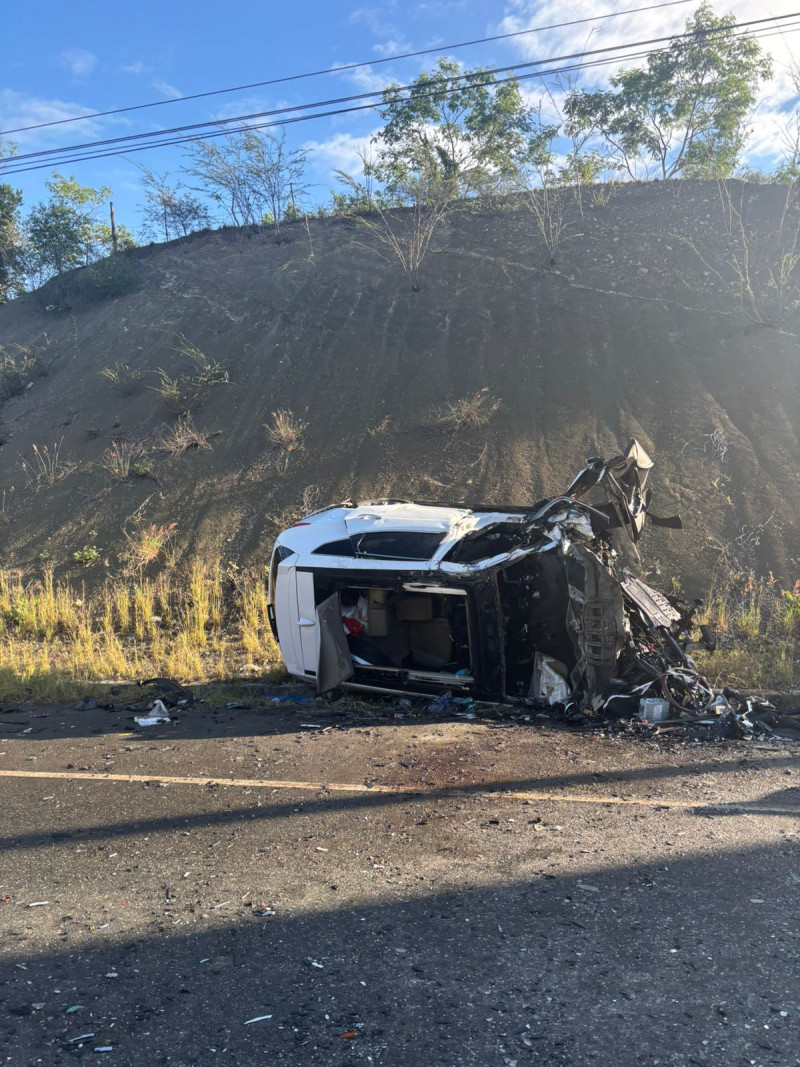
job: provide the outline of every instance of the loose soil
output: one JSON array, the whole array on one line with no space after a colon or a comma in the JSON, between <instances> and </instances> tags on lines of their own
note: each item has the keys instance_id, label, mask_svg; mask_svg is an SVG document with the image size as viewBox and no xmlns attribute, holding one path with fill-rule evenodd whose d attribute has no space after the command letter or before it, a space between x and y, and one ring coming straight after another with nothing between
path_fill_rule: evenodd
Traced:
<instances>
[{"instance_id":1,"label":"loose soil","mask_svg":"<svg viewBox=\"0 0 800 1067\"><path fill-rule=\"evenodd\" d=\"M683 515L686 532L651 530L646 547L648 569L675 576L691 595L702 595L724 544L743 550L745 562L794 582L800 555L800 384L795 309L773 328L750 322L731 290L730 272L716 277L729 245L716 183L670 182L604 188L568 205L565 239L551 264L531 213L517 204L453 212L421 267L422 292L411 292L396 261L382 261L355 220L332 219L288 226L280 244L270 235L221 231L125 254L136 291L90 303L80 294L80 276L0 308L0 343L38 344L48 335L53 369L0 409L0 563L34 571L45 562L94 582L118 568L125 546L122 530L137 522L179 525L178 555L197 551L242 565L264 565L276 530L303 509L353 497L392 496L521 504L560 491L587 456L613 454L634 434L655 457L654 511ZM193 414L196 425L211 434L212 449L171 457L158 447L158 429L175 421L154 389L159 366L173 375L191 368L172 348L181 333L228 371L229 383L215 385ZM766 275L774 258L785 188L742 185L744 219L754 226L754 278L764 308L772 298ZM488 424L454 433L435 421L438 407L484 389L501 403ZM151 475L119 481L102 468L103 452L115 441L141 444L152 462ZM20 462L58 441L67 474L52 487L27 487ZM281 408L308 425L299 448L287 452L270 442L264 424ZM119 361L147 373L133 395L121 396L99 372ZM85 545L97 546L100 558L83 566L72 559ZM728 452L713 449L710 434L723 432Z\"/></svg>"}]
</instances>

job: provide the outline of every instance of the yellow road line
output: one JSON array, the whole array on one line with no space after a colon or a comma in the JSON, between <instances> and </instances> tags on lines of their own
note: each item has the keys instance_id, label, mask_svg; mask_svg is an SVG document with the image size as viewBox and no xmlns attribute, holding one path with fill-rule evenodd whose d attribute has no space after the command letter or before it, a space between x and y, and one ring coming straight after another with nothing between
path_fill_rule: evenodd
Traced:
<instances>
[{"instance_id":1,"label":"yellow road line","mask_svg":"<svg viewBox=\"0 0 800 1067\"><path fill-rule=\"evenodd\" d=\"M90 772L56 772L0 769L0 777L28 779L138 783L158 783L182 785L251 788L308 792L463 797L472 795L495 799L550 801L571 804L642 806L656 808L691 809L707 806L705 802L665 799L573 794L561 792L535 791L504 791L499 788L478 793L453 787L348 783L232 778L207 778L161 775L145 775ZM749 803L737 803L715 802L718 807L743 809L757 813L758 809ZM800 809L770 806L769 813L799 816Z\"/></svg>"}]
</instances>

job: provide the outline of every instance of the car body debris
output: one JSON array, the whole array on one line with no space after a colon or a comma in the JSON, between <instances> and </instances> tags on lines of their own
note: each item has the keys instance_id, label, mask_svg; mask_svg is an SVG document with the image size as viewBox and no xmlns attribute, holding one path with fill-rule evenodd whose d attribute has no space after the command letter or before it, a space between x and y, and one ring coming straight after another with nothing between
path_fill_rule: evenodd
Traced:
<instances>
[{"instance_id":1,"label":"car body debris","mask_svg":"<svg viewBox=\"0 0 800 1067\"><path fill-rule=\"evenodd\" d=\"M390 499L359 504L348 502L310 514L280 534L275 543L269 574L270 620L288 671L326 694L337 688L432 697L428 710L472 715L472 702L518 703L577 722L624 720L647 732L691 726L696 733L717 736L780 735L792 726L772 706L729 690L716 691L697 669L691 650L716 648L713 634L695 621L700 604L652 588L635 573L645 525L682 530L679 516L661 517L650 510L651 491L646 485L654 463L640 443L631 439L623 453L610 459L590 458L561 495L525 507L469 506Z\"/></svg>"}]
</instances>

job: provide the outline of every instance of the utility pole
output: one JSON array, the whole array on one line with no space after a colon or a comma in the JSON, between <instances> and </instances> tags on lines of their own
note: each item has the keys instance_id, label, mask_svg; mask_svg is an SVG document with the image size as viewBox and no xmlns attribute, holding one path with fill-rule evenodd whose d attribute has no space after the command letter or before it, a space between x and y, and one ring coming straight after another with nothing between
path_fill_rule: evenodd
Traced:
<instances>
[{"instance_id":1,"label":"utility pole","mask_svg":"<svg viewBox=\"0 0 800 1067\"><path fill-rule=\"evenodd\" d=\"M113 202L110 201L110 219L112 242L113 254L118 253L118 243L115 224L115 219Z\"/></svg>"}]
</instances>

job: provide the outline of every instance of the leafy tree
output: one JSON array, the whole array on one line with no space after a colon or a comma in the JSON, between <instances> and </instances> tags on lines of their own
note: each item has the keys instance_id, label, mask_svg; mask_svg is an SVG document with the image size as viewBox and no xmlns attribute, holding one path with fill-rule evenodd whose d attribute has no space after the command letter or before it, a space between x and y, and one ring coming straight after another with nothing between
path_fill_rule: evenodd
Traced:
<instances>
[{"instance_id":1,"label":"leafy tree","mask_svg":"<svg viewBox=\"0 0 800 1067\"><path fill-rule=\"evenodd\" d=\"M210 217L207 207L198 199L189 193L181 191L183 187L180 182L173 186L168 183L168 174L160 174L141 166L143 184L145 192L145 204L142 210L146 229L149 234L160 236L163 231L164 241L187 235L191 232L210 225Z\"/></svg>"},{"instance_id":2,"label":"leafy tree","mask_svg":"<svg viewBox=\"0 0 800 1067\"><path fill-rule=\"evenodd\" d=\"M458 63L442 57L433 71L420 74L409 92L402 92L397 85L384 91L381 115L386 124L374 139L377 151L374 172L391 193L414 180L453 182L459 196L483 190L501 180L510 178L520 162L530 158L542 149L542 134L533 109L525 105L515 79L498 85L493 75L481 69L464 72Z\"/></svg>"},{"instance_id":3,"label":"leafy tree","mask_svg":"<svg viewBox=\"0 0 800 1067\"><path fill-rule=\"evenodd\" d=\"M21 283L23 249L19 219L19 212L22 202L21 192L6 184L0 183L0 303L6 301L20 289Z\"/></svg>"},{"instance_id":4,"label":"leafy tree","mask_svg":"<svg viewBox=\"0 0 800 1067\"><path fill-rule=\"evenodd\" d=\"M650 54L644 67L621 70L611 81L611 90L571 92L566 104L568 134L600 135L609 146L611 163L636 178L643 162L648 174L654 170L661 177L728 177L734 170L743 146L748 115L754 103L759 83L772 75L771 61L751 35L735 35L736 16L717 17L705 2L686 23L687 37L674 39L669 47Z\"/></svg>"},{"instance_id":5,"label":"leafy tree","mask_svg":"<svg viewBox=\"0 0 800 1067\"><path fill-rule=\"evenodd\" d=\"M8 184L0 182L0 303L6 301L21 288L21 279L23 255L23 245L20 224L21 192ZM0 159L14 154L15 146L7 142L5 146L0 141ZM3 167L0 163L0 174Z\"/></svg>"},{"instance_id":6,"label":"leafy tree","mask_svg":"<svg viewBox=\"0 0 800 1067\"><path fill-rule=\"evenodd\" d=\"M84 263L86 255L86 243L84 233L85 222L80 213L67 204L52 201L48 203L41 203L32 209L26 221L26 228L30 257L30 271L42 280L53 274L59 275Z\"/></svg>"},{"instance_id":7,"label":"leafy tree","mask_svg":"<svg viewBox=\"0 0 800 1067\"><path fill-rule=\"evenodd\" d=\"M80 185L73 177L66 178L55 171L52 178L44 183L52 195L50 200L33 208L26 221L26 233L29 251L29 271L42 279L89 263L113 251L111 227L105 220L98 220L98 212L112 194L109 187L94 188ZM123 225L116 228L118 246L125 248L135 245L133 237Z\"/></svg>"}]
</instances>

